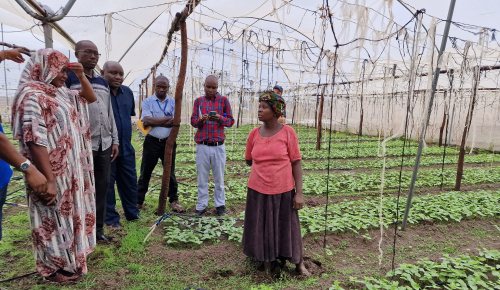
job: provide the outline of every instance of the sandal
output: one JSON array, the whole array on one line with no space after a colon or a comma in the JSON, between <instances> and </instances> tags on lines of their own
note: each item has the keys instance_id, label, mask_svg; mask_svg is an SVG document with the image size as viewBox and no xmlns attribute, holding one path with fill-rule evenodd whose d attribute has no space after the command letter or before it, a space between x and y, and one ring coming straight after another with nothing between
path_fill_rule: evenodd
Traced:
<instances>
[{"instance_id":1,"label":"sandal","mask_svg":"<svg viewBox=\"0 0 500 290\"><path fill-rule=\"evenodd\" d=\"M54 273L49 276L43 278L46 280L50 282L59 283L74 283L78 281L82 276L78 274L69 272L61 269Z\"/></svg>"},{"instance_id":2,"label":"sandal","mask_svg":"<svg viewBox=\"0 0 500 290\"><path fill-rule=\"evenodd\" d=\"M46 281L56 283L76 283L80 278L80 276L75 274L74 276L66 276L57 272L53 274L44 278Z\"/></svg>"}]
</instances>

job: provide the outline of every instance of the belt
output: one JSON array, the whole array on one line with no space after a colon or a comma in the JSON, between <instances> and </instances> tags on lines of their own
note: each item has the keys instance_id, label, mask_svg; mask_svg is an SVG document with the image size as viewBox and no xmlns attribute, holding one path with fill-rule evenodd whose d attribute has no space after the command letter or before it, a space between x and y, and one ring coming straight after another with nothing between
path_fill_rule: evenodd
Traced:
<instances>
[{"instance_id":1,"label":"belt","mask_svg":"<svg viewBox=\"0 0 500 290\"><path fill-rule=\"evenodd\" d=\"M166 141L168 137L164 138L157 138L153 136L149 135L146 135L146 138L153 140L157 142L166 142Z\"/></svg>"},{"instance_id":2,"label":"belt","mask_svg":"<svg viewBox=\"0 0 500 290\"><path fill-rule=\"evenodd\" d=\"M224 144L224 141L217 141L213 142L207 141L200 141L200 142L196 144L199 144L209 146L219 146Z\"/></svg>"}]
</instances>

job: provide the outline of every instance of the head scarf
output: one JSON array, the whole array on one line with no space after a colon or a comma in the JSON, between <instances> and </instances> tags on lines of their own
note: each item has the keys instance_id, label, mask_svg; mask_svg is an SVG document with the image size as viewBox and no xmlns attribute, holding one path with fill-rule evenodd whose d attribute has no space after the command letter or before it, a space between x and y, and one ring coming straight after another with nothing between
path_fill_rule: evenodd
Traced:
<instances>
[{"instance_id":1,"label":"head scarf","mask_svg":"<svg viewBox=\"0 0 500 290\"><path fill-rule=\"evenodd\" d=\"M44 87L49 88L54 86L50 84L61 70L68 64L68 59L65 55L58 51L50 48L45 49L40 49L33 54L22 72L19 84L19 92L25 86L31 86L37 88Z\"/></svg>"},{"instance_id":2,"label":"head scarf","mask_svg":"<svg viewBox=\"0 0 500 290\"><path fill-rule=\"evenodd\" d=\"M41 49L32 54L21 75L17 92L13 102L12 113L12 121L14 137L20 138L20 127L16 129L17 125L21 124L22 120L19 119L22 114L17 113L22 110L23 101L26 96L34 94L42 94L51 96L55 96L59 93L69 93L68 89L64 87L60 88L55 87L51 83L57 76L60 71L68 64L68 58L63 54L56 50L48 48L49 49Z\"/></svg>"},{"instance_id":3,"label":"head scarf","mask_svg":"<svg viewBox=\"0 0 500 290\"><path fill-rule=\"evenodd\" d=\"M283 116L285 112L286 108L286 105L284 99L273 91L266 91L261 94L259 98L259 102L265 102L269 104L272 110L276 115L278 117Z\"/></svg>"}]
</instances>

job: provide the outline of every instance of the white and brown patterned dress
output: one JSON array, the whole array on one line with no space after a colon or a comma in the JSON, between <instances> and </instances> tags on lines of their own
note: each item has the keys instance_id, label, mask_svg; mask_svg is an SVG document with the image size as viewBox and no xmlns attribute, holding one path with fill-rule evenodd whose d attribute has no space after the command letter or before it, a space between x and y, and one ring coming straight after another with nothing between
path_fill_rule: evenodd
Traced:
<instances>
[{"instance_id":1,"label":"white and brown patterned dress","mask_svg":"<svg viewBox=\"0 0 500 290\"><path fill-rule=\"evenodd\" d=\"M95 249L95 206L92 155L86 101L75 92L63 87L57 88L50 84L60 70L65 67L68 61L64 55L52 49L44 49L36 52L24 70L13 108L13 123L14 136L20 140L21 151L27 158L32 159L27 143L31 142L47 148L51 168L56 179L57 196L55 205L46 206L28 189L29 210L37 271L44 276L48 276L60 269L77 274L85 274L87 270L86 256Z\"/></svg>"}]
</instances>

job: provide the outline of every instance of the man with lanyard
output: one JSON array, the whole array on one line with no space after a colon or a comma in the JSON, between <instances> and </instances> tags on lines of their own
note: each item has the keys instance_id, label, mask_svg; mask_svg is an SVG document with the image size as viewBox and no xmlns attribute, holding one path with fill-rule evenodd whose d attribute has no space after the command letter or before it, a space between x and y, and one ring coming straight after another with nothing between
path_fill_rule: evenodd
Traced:
<instances>
[{"instance_id":1,"label":"man with lanyard","mask_svg":"<svg viewBox=\"0 0 500 290\"><path fill-rule=\"evenodd\" d=\"M138 206L141 210L144 205L145 196L147 192L152 173L160 158L164 163L164 155L166 140L170 134L173 123L175 101L172 97L168 97L167 93L170 87L168 78L160 74L155 80L154 89L155 87L155 94L145 99L142 103L142 114L141 118L144 126L152 128L144 139L140 176L138 182ZM171 209L176 212L181 212L184 210L178 202L178 186L175 174L176 143L174 145L172 156L171 170L168 195Z\"/></svg>"},{"instance_id":2,"label":"man with lanyard","mask_svg":"<svg viewBox=\"0 0 500 290\"><path fill-rule=\"evenodd\" d=\"M137 206L137 179L135 159L135 151L131 143L132 133L132 127L131 116L135 116L135 106L134 95L129 87L122 85L124 78L124 72L122 66L117 62L109 61L104 64L102 75L109 82L111 101L119 139L119 148L120 154L111 165L111 174L107 194L107 206L106 211L105 224L115 229L121 227L119 214L116 210L115 187L115 180L125 216L128 221L139 219L139 212Z\"/></svg>"},{"instance_id":3,"label":"man with lanyard","mask_svg":"<svg viewBox=\"0 0 500 290\"><path fill-rule=\"evenodd\" d=\"M197 129L195 136L196 148L196 162L198 178L198 199L196 207L196 213L201 216L206 212L209 198L208 193L208 181L210 168L214 176L215 186L214 201L215 199L216 214L220 216L224 215L226 211L225 204L224 179L224 172L226 159L226 155L224 143L225 138L224 127L231 127L234 123L231 108L228 98L220 95L217 91L218 87L218 77L211 75L205 79L204 87L205 95L198 98L194 101L193 112L191 118L191 125Z\"/></svg>"},{"instance_id":4,"label":"man with lanyard","mask_svg":"<svg viewBox=\"0 0 500 290\"><path fill-rule=\"evenodd\" d=\"M15 147L10 143L3 130L1 116L0 119L0 240L2 240L2 214L3 206L6 200L7 190L10 179L12 175L12 171L9 165L10 164L20 170L25 174L25 179L28 185L33 191L43 193L47 190L47 181L44 175L38 171L36 167L27 159L19 153ZM21 53L29 50L22 48L7 50L0 51L0 62L6 59L21 63L25 61Z\"/></svg>"},{"instance_id":5,"label":"man with lanyard","mask_svg":"<svg viewBox=\"0 0 500 290\"><path fill-rule=\"evenodd\" d=\"M78 60L83 66L84 72L92 86L97 99L97 101L88 105L92 145L95 182L96 218L96 241L106 243L110 241L110 237L104 236L104 222L105 216L107 191L110 177L111 162L115 160L118 156L119 150L119 140L113 112L108 84L104 78L95 74L94 70L100 55L95 44L88 40L83 40L76 43L75 48L75 54ZM70 71L65 85L72 90L79 90L82 86L74 73Z\"/></svg>"}]
</instances>

